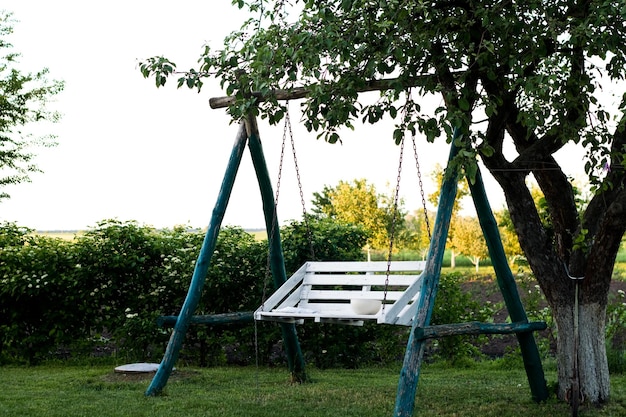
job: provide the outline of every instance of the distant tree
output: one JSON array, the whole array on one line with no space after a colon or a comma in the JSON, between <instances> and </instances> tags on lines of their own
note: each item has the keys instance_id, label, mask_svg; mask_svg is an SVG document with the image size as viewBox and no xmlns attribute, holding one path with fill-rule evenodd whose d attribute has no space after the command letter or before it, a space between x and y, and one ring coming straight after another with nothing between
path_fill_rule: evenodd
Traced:
<instances>
[{"instance_id":1,"label":"distant tree","mask_svg":"<svg viewBox=\"0 0 626 417\"><path fill-rule=\"evenodd\" d=\"M513 266L517 260L523 257L523 252L520 246L516 232L509 213L507 209L502 209L494 213L498 226L505 253L511 266Z\"/></svg>"},{"instance_id":2,"label":"distant tree","mask_svg":"<svg viewBox=\"0 0 626 417\"><path fill-rule=\"evenodd\" d=\"M430 242L426 219L423 210L415 210L415 211L405 216L404 226L400 231L396 233L398 244L400 247L421 252L423 260L424 259L428 250ZM428 213L428 219L431 225L434 223L434 217L433 213Z\"/></svg>"},{"instance_id":3,"label":"distant tree","mask_svg":"<svg viewBox=\"0 0 626 417\"><path fill-rule=\"evenodd\" d=\"M30 174L40 171L33 162L34 156L32 148L38 146L52 146L56 144L53 135L39 136L28 133L26 128L33 123L40 122L56 122L60 116L55 112L49 111L46 107L50 99L63 90L63 83L58 81L51 81L47 79L48 70L44 69L34 74L21 72L17 67L20 55L12 51L12 44L6 41L13 31L14 20L11 13L0 10L0 189L12 184L17 184L30 181ZM11 197L4 191L0 191L0 199Z\"/></svg>"},{"instance_id":4,"label":"distant tree","mask_svg":"<svg viewBox=\"0 0 626 417\"><path fill-rule=\"evenodd\" d=\"M458 249L455 245L455 241L454 237L455 231L454 225L457 224L455 220L462 209L462 202L463 198L469 195L469 188L467 182L463 179L458 182L457 197L454 203L451 216L450 226L451 226L448 233L447 246L451 253L451 268L455 268L455 260ZM430 194L428 197L429 202L438 207L440 192L444 177L444 169L440 164L436 164L435 167L431 173L431 178L436 184L436 191Z\"/></svg>"},{"instance_id":5,"label":"distant tree","mask_svg":"<svg viewBox=\"0 0 626 417\"><path fill-rule=\"evenodd\" d=\"M393 199L377 193L374 185L369 183L364 179L356 179L351 182L341 181L334 187L325 186L321 193L314 193L312 204L314 213L326 216L344 222L362 226L369 233L368 244L375 249L382 249L389 246L389 235L393 214ZM396 217L395 231L399 232L403 228L404 216L399 207L399 211Z\"/></svg>"},{"instance_id":6,"label":"distant tree","mask_svg":"<svg viewBox=\"0 0 626 417\"><path fill-rule=\"evenodd\" d=\"M459 216L455 218L453 226L455 231L453 239L454 247L464 256L468 258L475 267L476 272L479 272L480 261L488 257L489 253L483 233L482 229L477 218L469 216Z\"/></svg>"}]
</instances>

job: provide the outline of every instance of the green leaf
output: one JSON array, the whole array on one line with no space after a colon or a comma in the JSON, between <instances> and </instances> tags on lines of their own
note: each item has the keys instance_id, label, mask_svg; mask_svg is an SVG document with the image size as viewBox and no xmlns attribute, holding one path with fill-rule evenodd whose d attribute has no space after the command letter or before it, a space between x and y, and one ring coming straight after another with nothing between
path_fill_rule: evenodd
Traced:
<instances>
[{"instance_id":1,"label":"green leaf","mask_svg":"<svg viewBox=\"0 0 626 417\"><path fill-rule=\"evenodd\" d=\"M461 97L458 102L459 108L463 111L468 111L470 110L470 106L469 102L465 97Z\"/></svg>"}]
</instances>

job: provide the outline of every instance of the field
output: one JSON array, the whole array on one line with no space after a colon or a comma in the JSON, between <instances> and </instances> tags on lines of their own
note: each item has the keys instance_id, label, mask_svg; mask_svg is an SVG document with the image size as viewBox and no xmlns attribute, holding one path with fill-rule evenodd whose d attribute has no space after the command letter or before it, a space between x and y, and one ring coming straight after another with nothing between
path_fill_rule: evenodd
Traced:
<instances>
[{"instance_id":1,"label":"field","mask_svg":"<svg viewBox=\"0 0 626 417\"><path fill-rule=\"evenodd\" d=\"M369 368L353 370L309 370L314 383L299 385L288 385L286 369L248 368L180 369L173 374L163 396L152 398L142 396L151 376L139 377L113 373L111 365L82 366L3 367L0 376L0 415L16 417L107 416L193 417L268 416L310 417L333 416L375 417L392 416L399 368ZM486 417L541 416L570 416L571 412L567 405L551 399L541 405L532 402L522 365L497 362L480 363L459 369L438 365L425 366L421 375L416 404L416 416L475 416ZM612 401L603 409L583 408L580 416L626 416L626 375L612 377ZM552 368L546 375L549 382L557 378Z\"/></svg>"}]
</instances>

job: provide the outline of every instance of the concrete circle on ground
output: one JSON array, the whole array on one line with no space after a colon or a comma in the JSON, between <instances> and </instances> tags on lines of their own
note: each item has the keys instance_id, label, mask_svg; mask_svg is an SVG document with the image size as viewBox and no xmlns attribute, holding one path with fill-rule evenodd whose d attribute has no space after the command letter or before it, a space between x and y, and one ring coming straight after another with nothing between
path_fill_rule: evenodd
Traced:
<instances>
[{"instance_id":1,"label":"concrete circle on ground","mask_svg":"<svg viewBox=\"0 0 626 417\"><path fill-rule=\"evenodd\" d=\"M115 368L115 372L122 373L153 373L157 371L160 365L159 363L135 363L129 364L119 366Z\"/></svg>"}]
</instances>

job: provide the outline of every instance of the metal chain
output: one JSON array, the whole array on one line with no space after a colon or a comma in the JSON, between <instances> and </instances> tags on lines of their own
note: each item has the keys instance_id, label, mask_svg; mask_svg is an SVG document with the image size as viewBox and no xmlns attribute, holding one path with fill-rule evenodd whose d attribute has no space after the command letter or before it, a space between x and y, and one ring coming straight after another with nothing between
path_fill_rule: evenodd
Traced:
<instances>
[{"instance_id":1,"label":"metal chain","mask_svg":"<svg viewBox=\"0 0 626 417\"><path fill-rule=\"evenodd\" d=\"M418 180L420 191L423 209L425 222L429 239L432 239L431 232L430 222L428 216L428 212L426 202L425 195L421 173L418 154L417 150L415 133L413 131L412 138L412 142L417 172Z\"/></svg>"},{"instance_id":2,"label":"metal chain","mask_svg":"<svg viewBox=\"0 0 626 417\"><path fill-rule=\"evenodd\" d=\"M278 173L277 178L274 202L272 222L270 233L268 237L268 253L266 262L265 277L263 284L261 309L263 308L266 300L267 292L267 287L270 275L271 275L271 243L273 239L278 222L277 217L277 209L278 205L284 160L287 132L287 124L285 124L283 131Z\"/></svg>"},{"instance_id":3,"label":"metal chain","mask_svg":"<svg viewBox=\"0 0 626 417\"><path fill-rule=\"evenodd\" d=\"M265 304L267 297L267 288L271 273L271 243L273 239L278 222L277 217L277 211L280 189L286 139L286 127L284 127L280 158L277 178L272 220L272 223L268 238L268 252L266 260L265 274L263 282L262 296L260 310L264 309ZM255 360L257 372L256 381L257 393L257 397L260 398L260 387L258 374L259 364L259 350L258 325L257 320L254 320L254 334Z\"/></svg>"},{"instance_id":4,"label":"metal chain","mask_svg":"<svg viewBox=\"0 0 626 417\"><path fill-rule=\"evenodd\" d=\"M384 312L388 292L390 271L392 256L395 234L395 229L398 211L399 192L400 188L401 177L404 147L404 135L400 143L400 153L398 166L396 186L394 198L392 218L389 242L389 250L387 260L387 266L383 300L382 305L382 311Z\"/></svg>"},{"instance_id":5,"label":"metal chain","mask_svg":"<svg viewBox=\"0 0 626 417\"><path fill-rule=\"evenodd\" d=\"M303 189L298 161L296 153L294 137L288 109L288 101L287 103L287 110L285 116L285 128L288 129L291 144L291 148L293 157L297 180L302 208L303 219L305 224L311 259L315 261L315 252L313 242L312 233L308 219Z\"/></svg>"}]
</instances>

